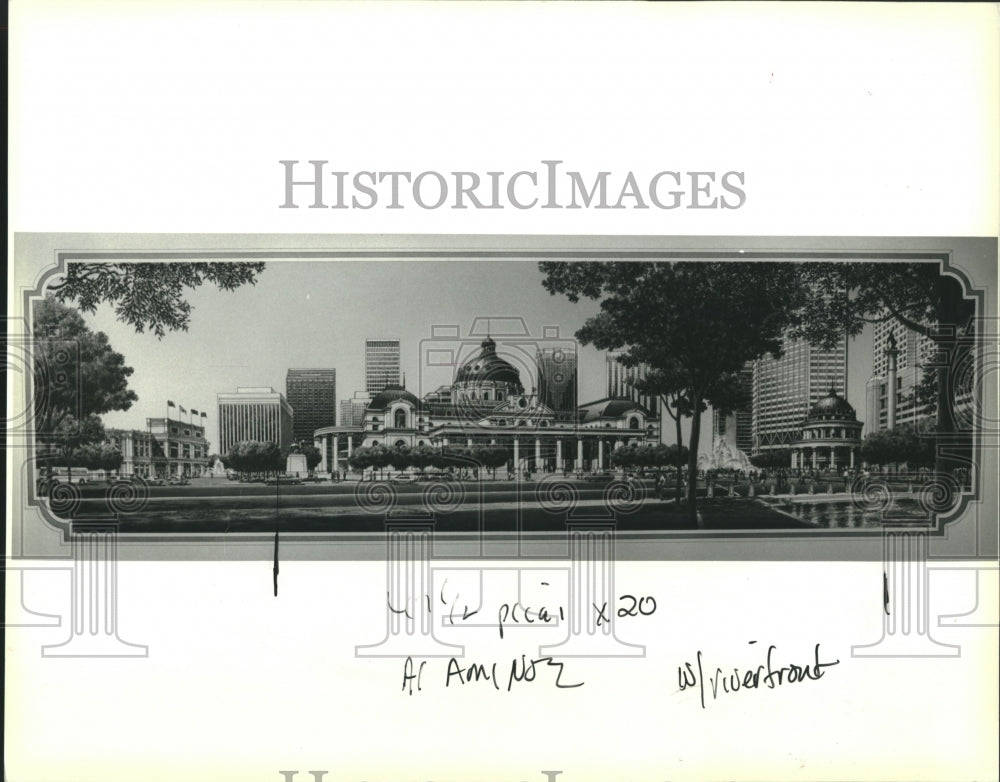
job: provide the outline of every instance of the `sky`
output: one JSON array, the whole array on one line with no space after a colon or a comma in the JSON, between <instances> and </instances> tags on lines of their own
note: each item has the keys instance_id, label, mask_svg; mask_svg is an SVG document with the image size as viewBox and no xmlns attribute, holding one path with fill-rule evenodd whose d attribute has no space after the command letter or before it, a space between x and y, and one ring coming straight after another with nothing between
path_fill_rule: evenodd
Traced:
<instances>
[{"instance_id":1,"label":"sky","mask_svg":"<svg viewBox=\"0 0 1000 782\"><path fill-rule=\"evenodd\" d=\"M364 388L364 340L373 337L399 338L401 345L401 367L408 389L419 396L451 380L451 368L427 368L428 350L454 349L461 360L479 348L484 328L498 341L498 351L519 368L526 391L536 384L532 362L535 338L543 345L576 344L573 334L599 307L587 299L573 304L561 295L551 296L541 285L543 277L535 263L520 261L298 261L269 261L257 284L225 293L208 284L186 295L193 307L188 332L169 332L161 339L118 322L110 306L101 305L93 315L83 315L92 329L106 332L112 345L135 370L128 383L140 398L129 410L104 414L105 427L144 429L146 418L165 415L168 401L208 413L206 434L214 451L218 443L216 395L244 386L269 386L283 393L288 368L336 368L338 404ZM869 328L849 345L847 399L864 418L864 386L872 371L872 342ZM579 399L581 403L606 396L605 351L578 345ZM525 332L528 336L507 342L503 335ZM442 331L459 337L439 338ZM702 450L711 446L703 436ZM672 442L672 425L665 436Z\"/></svg>"}]
</instances>

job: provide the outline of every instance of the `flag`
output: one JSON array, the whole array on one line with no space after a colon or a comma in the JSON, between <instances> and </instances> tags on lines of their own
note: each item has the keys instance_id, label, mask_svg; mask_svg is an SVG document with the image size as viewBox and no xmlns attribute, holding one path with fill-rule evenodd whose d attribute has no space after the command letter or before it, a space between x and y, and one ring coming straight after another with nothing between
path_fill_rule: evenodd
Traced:
<instances>
[{"instance_id":1,"label":"flag","mask_svg":"<svg viewBox=\"0 0 1000 782\"><path fill-rule=\"evenodd\" d=\"M175 407L175 403L173 401L167 400L167 406L170 407Z\"/></svg>"},{"instance_id":2,"label":"flag","mask_svg":"<svg viewBox=\"0 0 1000 782\"><path fill-rule=\"evenodd\" d=\"M179 406L179 409L180 413L187 413L187 412L183 406Z\"/></svg>"},{"instance_id":3,"label":"flag","mask_svg":"<svg viewBox=\"0 0 1000 782\"><path fill-rule=\"evenodd\" d=\"M198 415L198 411L196 409L192 408L189 412L193 415Z\"/></svg>"},{"instance_id":4,"label":"flag","mask_svg":"<svg viewBox=\"0 0 1000 782\"><path fill-rule=\"evenodd\" d=\"M203 418L207 417L207 416L206 412L201 412L200 415Z\"/></svg>"}]
</instances>

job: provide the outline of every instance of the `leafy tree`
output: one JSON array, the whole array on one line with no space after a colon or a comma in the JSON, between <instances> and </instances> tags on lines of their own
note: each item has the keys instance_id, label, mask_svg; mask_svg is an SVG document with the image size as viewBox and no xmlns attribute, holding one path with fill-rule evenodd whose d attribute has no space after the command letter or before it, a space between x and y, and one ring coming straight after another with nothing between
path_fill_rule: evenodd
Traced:
<instances>
[{"instance_id":1,"label":"leafy tree","mask_svg":"<svg viewBox=\"0 0 1000 782\"><path fill-rule=\"evenodd\" d=\"M186 289L195 289L207 282L215 284L219 290L231 291L245 284L256 284L257 276L264 270L265 264L261 262L208 263L171 262L165 263L128 262L124 263L69 263L64 278L49 287L59 302L75 301L82 311L93 313L102 301L112 306L118 319L134 327L139 334L149 328L161 339L167 331L187 330L192 307L183 297Z\"/></svg>"},{"instance_id":2,"label":"leafy tree","mask_svg":"<svg viewBox=\"0 0 1000 782\"><path fill-rule=\"evenodd\" d=\"M689 485L695 486L701 414L710 405L724 409L732 407L741 370L747 362L768 354L780 354L783 334L789 326L797 323L796 314L803 301L799 265L787 263L738 263L722 262L631 263L542 262L539 267L546 276L542 284L551 294L562 293L575 302L582 296L600 300L601 313L588 319L576 335L581 342L603 349L626 349L627 362L641 363L665 378L662 393L673 394L693 418L688 446ZM689 516L694 523L697 513L696 491L689 494Z\"/></svg>"},{"instance_id":3,"label":"leafy tree","mask_svg":"<svg viewBox=\"0 0 1000 782\"><path fill-rule=\"evenodd\" d=\"M322 455L319 449L313 445L304 445L300 447L299 451L306 457L307 469L311 471L315 469L320 463L322 460Z\"/></svg>"},{"instance_id":4,"label":"leafy tree","mask_svg":"<svg viewBox=\"0 0 1000 782\"><path fill-rule=\"evenodd\" d=\"M279 446L275 442L241 441L234 445L227 456L227 461L231 468L242 474L262 474L266 479L271 472L277 472L282 470L284 462Z\"/></svg>"},{"instance_id":5,"label":"leafy tree","mask_svg":"<svg viewBox=\"0 0 1000 782\"><path fill-rule=\"evenodd\" d=\"M372 466L373 462L372 457L372 448L369 446L363 446L353 450L348 460L348 462L351 468L363 474L364 470Z\"/></svg>"},{"instance_id":6,"label":"leafy tree","mask_svg":"<svg viewBox=\"0 0 1000 782\"><path fill-rule=\"evenodd\" d=\"M103 437L103 429L97 416L115 410L127 410L138 397L127 385L133 369L125 364L125 358L111 348L106 333L90 331L79 313L48 296L35 304L33 311L33 367L35 424L38 440L51 452L62 452L64 456L74 449ZM74 428L89 427L82 437L74 434Z\"/></svg>"},{"instance_id":7,"label":"leafy tree","mask_svg":"<svg viewBox=\"0 0 1000 782\"><path fill-rule=\"evenodd\" d=\"M933 437L921 436L910 426L901 426L891 430L885 430L868 434L862 443L861 455L866 463L880 465L905 463L912 466L932 466L935 462L936 449Z\"/></svg>"},{"instance_id":8,"label":"leafy tree","mask_svg":"<svg viewBox=\"0 0 1000 782\"><path fill-rule=\"evenodd\" d=\"M494 479L496 476L496 469L507 464L510 458L510 454L506 448L499 445L491 445L484 447L477 452L477 458L485 468L489 468Z\"/></svg>"},{"instance_id":9,"label":"leafy tree","mask_svg":"<svg viewBox=\"0 0 1000 782\"><path fill-rule=\"evenodd\" d=\"M404 445L400 446L394 446L388 450L388 462L396 471L402 471L408 468L412 464L410 448Z\"/></svg>"},{"instance_id":10,"label":"leafy tree","mask_svg":"<svg viewBox=\"0 0 1000 782\"><path fill-rule=\"evenodd\" d=\"M84 445L75 451L71 458L73 465L96 470L102 470L109 473L118 471L124 459L120 450L109 444L92 442Z\"/></svg>"},{"instance_id":11,"label":"leafy tree","mask_svg":"<svg viewBox=\"0 0 1000 782\"><path fill-rule=\"evenodd\" d=\"M105 436L105 430L100 418L95 415L90 415L80 421L72 416L62 418L56 429L52 434L52 441L58 448L59 459L62 465L68 468L68 477L72 478L72 466L86 466L76 457L80 450L84 447L102 442Z\"/></svg>"},{"instance_id":12,"label":"leafy tree","mask_svg":"<svg viewBox=\"0 0 1000 782\"><path fill-rule=\"evenodd\" d=\"M764 451L749 458L750 463L755 467L764 468L789 468L791 465L791 458L792 450L787 448Z\"/></svg>"},{"instance_id":13,"label":"leafy tree","mask_svg":"<svg viewBox=\"0 0 1000 782\"><path fill-rule=\"evenodd\" d=\"M436 451L432 448L425 445L413 448L410 452L410 464L414 467L422 472L433 463Z\"/></svg>"}]
</instances>

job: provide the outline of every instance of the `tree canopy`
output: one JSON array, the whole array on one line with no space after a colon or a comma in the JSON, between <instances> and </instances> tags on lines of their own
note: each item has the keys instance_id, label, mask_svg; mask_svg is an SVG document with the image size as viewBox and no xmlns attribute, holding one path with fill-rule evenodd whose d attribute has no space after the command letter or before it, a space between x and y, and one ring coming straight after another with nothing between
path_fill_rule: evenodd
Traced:
<instances>
[{"instance_id":1,"label":"tree canopy","mask_svg":"<svg viewBox=\"0 0 1000 782\"><path fill-rule=\"evenodd\" d=\"M285 462L278 445L273 442L249 441L240 441L233 446L225 458L225 465L239 473L262 474L266 475L272 472L278 472L282 470Z\"/></svg>"},{"instance_id":2,"label":"tree canopy","mask_svg":"<svg viewBox=\"0 0 1000 782\"><path fill-rule=\"evenodd\" d=\"M59 302L75 302L82 311L93 313L101 302L112 306L118 319L134 327L138 333L150 330L161 339L167 331L187 330L193 307L184 297L186 290L193 290L205 283L213 283L221 291L231 291L245 284L254 284L266 265L262 262L226 262L204 263L178 262L126 262L122 263L69 263L64 277L49 288Z\"/></svg>"},{"instance_id":3,"label":"tree canopy","mask_svg":"<svg viewBox=\"0 0 1000 782\"><path fill-rule=\"evenodd\" d=\"M784 333L795 324L805 295L798 263L741 263L719 262L660 262L644 263L542 262L543 286L552 294L562 293L575 302L582 296L600 300L600 313L588 319L576 335L581 342L606 350L624 349L623 365L647 364L652 380L643 386L647 391L671 395L679 413L693 416L688 451L689 481L693 486L697 476L697 460L701 413L710 405L724 409L736 409L746 394L738 375L747 362L768 354L780 355ZM696 497L693 491L688 500L692 519L696 514Z\"/></svg>"},{"instance_id":4,"label":"tree canopy","mask_svg":"<svg viewBox=\"0 0 1000 782\"><path fill-rule=\"evenodd\" d=\"M138 397L128 386L128 379L133 373L122 355L112 349L105 333L91 331L79 313L48 296L34 304L32 339L34 426L39 445L47 450L49 458L58 454L64 465L74 466L74 453L85 446L102 442L105 429L99 415L114 410L127 410Z\"/></svg>"},{"instance_id":5,"label":"tree canopy","mask_svg":"<svg viewBox=\"0 0 1000 782\"><path fill-rule=\"evenodd\" d=\"M894 429L881 431L868 434L862 443L861 456L867 463L881 465L903 463L913 466L930 466L935 463L936 449L934 439L926 436L920 436L911 426L901 426Z\"/></svg>"}]
</instances>

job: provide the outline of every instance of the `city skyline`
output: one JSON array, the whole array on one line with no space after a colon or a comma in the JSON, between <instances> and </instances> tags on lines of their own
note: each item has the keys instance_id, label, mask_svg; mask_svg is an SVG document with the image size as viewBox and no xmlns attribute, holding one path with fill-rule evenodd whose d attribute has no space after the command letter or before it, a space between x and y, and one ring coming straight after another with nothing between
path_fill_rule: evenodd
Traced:
<instances>
[{"instance_id":1,"label":"city skyline","mask_svg":"<svg viewBox=\"0 0 1000 782\"><path fill-rule=\"evenodd\" d=\"M448 381L421 376L421 342L431 339L435 326L449 325L478 346L480 339L469 334L478 318L495 324L519 318L543 344L555 326L560 340L569 339L600 306L586 299L575 304L546 292L540 284L543 277L534 263L511 261L400 261L356 262L270 261L258 284L226 293L208 289L191 290L188 298L194 308L189 332L170 332L161 340L117 321L111 308L101 304L95 314L81 313L90 327L107 333L111 344L135 370L129 382L140 398L129 411L114 411L103 416L107 428L143 429L147 417L163 416L167 399L210 413L206 425L211 452L220 451L215 396L239 387L269 386L283 389L288 368L319 366L337 369L338 402L365 390L364 341L374 335L400 334L400 367L408 389L420 397ZM606 397L606 351L577 345L579 404ZM864 410L865 383L872 373L871 327L850 343L847 398L856 409ZM521 379L527 389L538 383L531 367ZM665 427L667 442L672 442L672 428ZM702 438L702 448L711 447L710 438Z\"/></svg>"}]
</instances>

